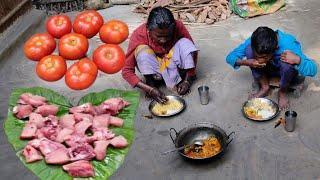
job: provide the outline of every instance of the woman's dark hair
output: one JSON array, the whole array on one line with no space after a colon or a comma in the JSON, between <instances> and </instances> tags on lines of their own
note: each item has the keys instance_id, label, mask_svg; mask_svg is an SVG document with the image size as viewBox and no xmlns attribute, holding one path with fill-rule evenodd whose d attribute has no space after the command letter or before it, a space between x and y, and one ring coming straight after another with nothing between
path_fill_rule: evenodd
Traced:
<instances>
[{"instance_id":1,"label":"woman's dark hair","mask_svg":"<svg viewBox=\"0 0 320 180\"><path fill-rule=\"evenodd\" d=\"M152 9L148 17L147 22L147 28L149 31L157 28L162 29L173 29L175 26L175 20L173 15L171 11L168 9L164 7L159 6Z\"/></svg>"},{"instance_id":2,"label":"woman's dark hair","mask_svg":"<svg viewBox=\"0 0 320 180\"><path fill-rule=\"evenodd\" d=\"M271 29L267 27L258 27L253 33L251 39L251 46L255 53L260 54L271 54L275 52L278 46L277 33Z\"/></svg>"}]
</instances>

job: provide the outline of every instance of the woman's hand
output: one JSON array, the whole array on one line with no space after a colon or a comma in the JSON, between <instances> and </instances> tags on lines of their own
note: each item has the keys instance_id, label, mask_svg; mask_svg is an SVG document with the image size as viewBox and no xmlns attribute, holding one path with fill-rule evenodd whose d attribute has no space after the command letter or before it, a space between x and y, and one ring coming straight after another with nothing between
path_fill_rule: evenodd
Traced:
<instances>
[{"instance_id":1,"label":"woman's hand","mask_svg":"<svg viewBox=\"0 0 320 180\"><path fill-rule=\"evenodd\" d=\"M177 85L177 91L179 95L184 95L188 93L190 89L191 84L187 81L185 81L181 82L181 83Z\"/></svg>"},{"instance_id":2,"label":"woman's hand","mask_svg":"<svg viewBox=\"0 0 320 180\"><path fill-rule=\"evenodd\" d=\"M163 103L167 102L168 99L166 98L165 94L156 88L153 88L151 89L147 92L149 96L158 102L162 104L165 104Z\"/></svg>"},{"instance_id":3,"label":"woman's hand","mask_svg":"<svg viewBox=\"0 0 320 180\"><path fill-rule=\"evenodd\" d=\"M164 94L165 93L163 93L159 90L158 89L153 87L146 84L141 81L136 85L138 87L147 93L147 95L148 95L153 99L160 103L164 103L168 100Z\"/></svg>"}]
</instances>

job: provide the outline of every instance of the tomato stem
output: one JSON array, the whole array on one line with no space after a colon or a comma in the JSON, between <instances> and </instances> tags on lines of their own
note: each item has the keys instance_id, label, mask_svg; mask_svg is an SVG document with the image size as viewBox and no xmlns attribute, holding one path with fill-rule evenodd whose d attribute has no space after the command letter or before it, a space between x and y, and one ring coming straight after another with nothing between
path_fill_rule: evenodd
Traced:
<instances>
[{"instance_id":1,"label":"tomato stem","mask_svg":"<svg viewBox=\"0 0 320 180\"><path fill-rule=\"evenodd\" d=\"M73 39L69 41L71 42L69 44L74 46L75 44L76 46L76 41L77 40Z\"/></svg>"},{"instance_id":2,"label":"tomato stem","mask_svg":"<svg viewBox=\"0 0 320 180\"><path fill-rule=\"evenodd\" d=\"M37 41L36 44L36 46L41 46L42 44L42 42L41 41Z\"/></svg>"},{"instance_id":3,"label":"tomato stem","mask_svg":"<svg viewBox=\"0 0 320 180\"><path fill-rule=\"evenodd\" d=\"M58 26L61 26L63 24L63 20L61 19L59 19L57 23Z\"/></svg>"},{"instance_id":4,"label":"tomato stem","mask_svg":"<svg viewBox=\"0 0 320 180\"><path fill-rule=\"evenodd\" d=\"M85 21L89 22L93 19L91 17L87 16L85 19Z\"/></svg>"}]
</instances>

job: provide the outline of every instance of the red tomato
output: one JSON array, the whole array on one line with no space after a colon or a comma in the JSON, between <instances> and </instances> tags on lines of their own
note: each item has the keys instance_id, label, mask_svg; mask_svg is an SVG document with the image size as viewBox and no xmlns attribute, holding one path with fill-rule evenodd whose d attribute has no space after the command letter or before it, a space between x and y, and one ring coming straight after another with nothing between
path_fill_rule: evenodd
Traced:
<instances>
[{"instance_id":1,"label":"red tomato","mask_svg":"<svg viewBox=\"0 0 320 180\"><path fill-rule=\"evenodd\" d=\"M108 44L119 44L126 40L127 39L129 34L129 30L127 24L121 21L117 20L112 20L110 21L109 21L102 26L99 32L100 38L102 41Z\"/></svg>"},{"instance_id":2,"label":"red tomato","mask_svg":"<svg viewBox=\"0 0 320 180\"><path fill-rule=\"evenodd\" d=\"M120 46L112 44L105 44L100 46L94 51L93 56L93 60L96 65L97 65L98 69L104 72L109 74L113 74L121 70L124 65L125 59L125 55L123 51Z\"/></svg>"},{"instance_id":3,"label":"red tomato","mask_svg":"<svg viewBox=\"0 0 320 180\"><path fill-rule=\"evenodd\" d=\"M74 21L73 28L74 32L82 34L88 38L91 38L96 35L103 24L103 18L97 11L93 10L86 10L77 15Z\"/></svg>"},{"instance_id":4,"label":"red tomato","mask_svg":"<svg viewBox=\"0 0 320 180\"><path fill-rule=\"evenodd\" d=\"M50 34L46 33L38 33L29 38L24 45L24 52L25 56L31 60L38 61L42 58L50 54L54 51L56 47L56 43L54 39Z\"/></svg>"},{"instance_id":5,"label":"red tomato","mask_svg":"<svg viewBox=\"0 0 320 180\"><path fill-rule=\"evenodd\" d=\"M81 34L74 33L70 33L66 35L65 35L60 39L59 44L59 53L62 57L66 59L73 60L79 59L85 56L88 49L89 43L86 37Z\"/></svg>"},{"instance_id":6,"label":"red tomato","mask_svg":"<svg viewBox=\"0 0 320 180\"><path fill-rule=\"evenodd\" d=\"M88 58L83 58L74 64L68 69L65 77L65 81L68 87L72 88L70 89L79 90L85 89L87 88L93 84L97 76L98 70L96 65Z\"/></svg>"},{"instance_id":7,"label":"red tomato","mask_svg":"<svg viewBox=\"0 0 320 180\"><path fill-rule=\"evenodd\" d=\"M54 15L49 18L46 23L46 28L49 34L50 34L54 37L59 39L60 38L64 35L70 33L72 30L72 25L71 21L69 17L65 15Z\"/></svg>"},{"instance_id":8,"label":"red tomato","mask_svg":"<svg viewBox=\"0 0 320 180\"><path fill-rule=\"evenodd\" d=\"M56 81L62 78L65 74L67 70L67 65L65 61L61 56L53 55L50 55L46 56L39 61L36 67L36 72L38 76L42 79L46 81Z\"/></svg>"}]
</instances>

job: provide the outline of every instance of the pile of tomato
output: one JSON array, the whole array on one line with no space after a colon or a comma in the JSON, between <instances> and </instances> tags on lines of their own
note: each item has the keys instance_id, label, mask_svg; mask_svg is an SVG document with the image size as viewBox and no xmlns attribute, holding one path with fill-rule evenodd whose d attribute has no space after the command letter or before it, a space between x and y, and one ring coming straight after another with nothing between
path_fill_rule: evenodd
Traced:
<instances>
[{"instance_id":1,"label":"pile of tomato","mask_svg":"<svg viewBox=\"0 0 320 180\"><path fill-rule=\"evenodd\" d=\"M97 76L99 70L108 74L113 74L119 72L123 67L125 59L125 55L122 49L119 45L128 38L129 32L127 24L118 20L111 20L104 23L103 17L96 11L92 10L88 10L82 12L77 15L73 23L67 15L56 15L49 17L46 23L47 32L35 34L26 41L24 45L24 52L26 57L31 60L37 61L36 70L37 75L43 80L53 82L65 77L65 82L68 87L75 90L81 90L90 87L94 82ZM105 43L94 50L92 60L86 56L89 46L89 39L99 33L100 40ZM78 60L68 68L67 65L66 60ZM58 39L58 49L59 55L52 54L55 50L57 45L55 39Z\"/></svg>"}]
</instances>

